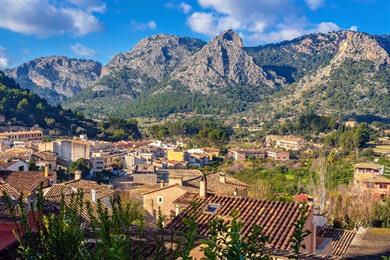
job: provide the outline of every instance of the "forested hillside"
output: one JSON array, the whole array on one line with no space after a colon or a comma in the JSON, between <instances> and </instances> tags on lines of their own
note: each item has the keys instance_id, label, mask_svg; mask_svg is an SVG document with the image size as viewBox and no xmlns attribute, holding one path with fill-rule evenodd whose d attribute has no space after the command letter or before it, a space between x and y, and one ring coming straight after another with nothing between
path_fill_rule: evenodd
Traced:
<instances>
[{"instance_id":1,"label":"forested hillside","mask_svg":"<svg viewBox=\"0 0 390 260\"><path fill-rule=\"evenodd\" d=\"M0 72L0 113L5 116L7 124L26 126L30 127L35 125L47 129L57 130L63 134L73 134L88 133L88 135L93 136L97 135L97 130L93 121L87 120L80 114L77 114L69 110L62 109L60 105L55 107L48 104L47 101L28 90L22 89L15 83L15 81L5 76L3 72Z\"/></svg>"}]
</instances>

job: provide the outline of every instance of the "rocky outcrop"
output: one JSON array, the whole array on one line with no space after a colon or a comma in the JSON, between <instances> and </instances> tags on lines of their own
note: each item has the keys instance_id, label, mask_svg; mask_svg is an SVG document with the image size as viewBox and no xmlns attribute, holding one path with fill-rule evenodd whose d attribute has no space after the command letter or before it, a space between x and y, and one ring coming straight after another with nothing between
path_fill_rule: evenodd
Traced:
<instances>
[{"instance_id":1,"label":"rocky outcrop","mask_svg":"<svg viewBox=\"0 0 390 260\"><path fill-rule=\"evenodd\" d=\"M142 40L129 52L121 53L117 55L104 67L102 75L107 75L114 71L119 71L125 69L131 69L141 75L146 75L149 77L159 81L166 79L173 70L177 66L184 61L190 56L196 52L205 44L203 41L196 39L163 34L158 34Z\"/></svg>"},{"instance_id":2,"label":"rocky outcrop","mask_svg":"<svg viewBox=\"0 0 390 260\"><path fill-rule=\"evenodd\" d=\"M183 85L187 87L192 91L198 91L206 94L216 88L220 88L229 86L240 85L260 86L262 85L273 88L275 84L260 67L255 64L252 57L247 54L243 47L242 41L238 34L230 30L216 37L209 43L179 66L171 75L171 79L180 81Z\"/></svg>"},{"instance_id":3,"label":"rocky outcrop","mask_svg":"<svg viewBox=\"0 0 390 260\"><path fill-rule=\"evenodd\" d=\"M51 101L50 99L57 99L61 100L65 97L70 97L88 87L100 77L102 65L98 62L90 60L73 59L62 56L50 56L48 57L41 57L25 63L12 69L6 70L7 75L15 79L18 84L23 88L27 88Z\"/></svg>"}]
</instances>

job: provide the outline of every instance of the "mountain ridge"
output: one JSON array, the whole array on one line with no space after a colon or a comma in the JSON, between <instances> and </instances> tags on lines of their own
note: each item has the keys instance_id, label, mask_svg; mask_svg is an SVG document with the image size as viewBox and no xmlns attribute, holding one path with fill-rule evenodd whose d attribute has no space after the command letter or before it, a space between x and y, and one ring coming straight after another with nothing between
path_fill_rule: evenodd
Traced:
<instances>
[{"instance_id":1,"label":"mountain ridge","mask_svg":"<svg viewBox=\"0 0 390 260\"><path fill-rule=\"evenodd\" d=\"M120 113L124 116L137 116L135 104L147 103L153 113L146 114L160 116L157 107L153 108L153 103L161 102L168 107L164 113L164 117L168 113L205 111L210 102L210 111L244 111L251 107L266 106L272 114L280 113L282 107L286 107L283 102L291 105L309 102L308 99L319 100L319 106L315 108L319 111L325 107L325 101L320 98L323 92L329 93L338 92L346 94L348 102L357 102L365 97L360 90L365 89L365 93L373 93L367 99L376 98L379 94L388 95L389 89L387 82L389 63L390 35L381 36L351 31L342 31L304 35L293 40L253 47L245 47L239 35L231 30L227 30L207 43L197 39L165 34L159 34L141 40L132 50L116 55L109 63L101 67L101 75L79 92L77 96L64 98L63 104L68 107L88 111L108 113ZM191 106L175 101L166 104L169 95L188 100L193 96L203 104L201 108L191 102ZM382 104L369 104L367 111L383 116L387 113L386 109L381 108ZM116 112L104 105L113 102L118 98L122 99ZM351 109L334 111L345 114L365 111L352 106ZM337 70L356 74L351 74L352 81L338 74ZM223 109L209 98L225 103ZM352 86L354 78L362 87ZM351 91L345 93L341 86ZM234 106L226 110L226 104Z\"/></svg>"}]
</instances>

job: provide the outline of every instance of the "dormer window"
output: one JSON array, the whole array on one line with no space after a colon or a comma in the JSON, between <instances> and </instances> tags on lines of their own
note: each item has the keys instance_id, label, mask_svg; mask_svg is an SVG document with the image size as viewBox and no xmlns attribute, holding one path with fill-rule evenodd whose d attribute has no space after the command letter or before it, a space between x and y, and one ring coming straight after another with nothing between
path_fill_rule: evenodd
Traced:
<instances>
[{"instance_id":1,"label":"dormer window","mask_svg":"<svg viewBox=\"0 0 390 260\"><path fill-rule=\"evenodd\" d=\"M163 197L162 196L158 196L157 199L157 203L159 204L163 204Z\"/></svg>"},{"instance_id":2,"label":"dormer window","mask_svg":"<svg viewBox=\"0 0 390 260\"><path fill-rule=\"evenodd\" d=\"M210 203L209 203L204 210L207 213L215 214L218 209L220 206L220 204Z\"/></svg>"}]
</instances>

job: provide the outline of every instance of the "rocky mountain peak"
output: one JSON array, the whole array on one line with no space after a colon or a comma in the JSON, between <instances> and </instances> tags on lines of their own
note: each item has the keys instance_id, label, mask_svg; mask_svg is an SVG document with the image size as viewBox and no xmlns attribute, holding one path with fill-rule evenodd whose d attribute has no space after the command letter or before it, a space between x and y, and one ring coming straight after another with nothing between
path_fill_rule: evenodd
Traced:
<instances>
[{"instance_id":1,"label":"rocky mountain peak","mask_svg":"<svg viewBox=\"0 0 390 260\"><path fill-rule=\"evenodd\" d=\"M254 86L267 85L274 88L274 82L268 78L265 72L258 66L254 62L252 57L248 55L242 47L242 41L238 34L231 30L227 30L207 44L199 51L192 56L172 73L172 78L179 81L193 91L199 91L204 93L208 93L215 87L220 88L237 85L247 85Z\"/></svg>"},{"instance_id":2,"label":"rocky mountain peak","mask_svg":"<svg viewBox=\"0 0 390 260\"><path fill-rule=\"evenodd\" d=\"M137 72L142 75L147 75L156 80L164 80L176 66L201 48L205 44L203 41L196 39L164 34L158 34L142 40L130 51L116 55L103 69L102 75L106 75L114 71L118 71L124 69L130 69Z\"/></svg>"},{"instance_id":3,"label":"rocky mountain peak","mask_svg":"<svg viewBox=\"0 0 390 260\"><path fill-rule=\"evenodd\" d=\"M241 48L243 47L243 42L239 35L235 32L233 30L229 29L229 30L224 31L221 35L217 36L215 40L220 41L230 41L232 42Z\"/></svg>"}]
</instances>

